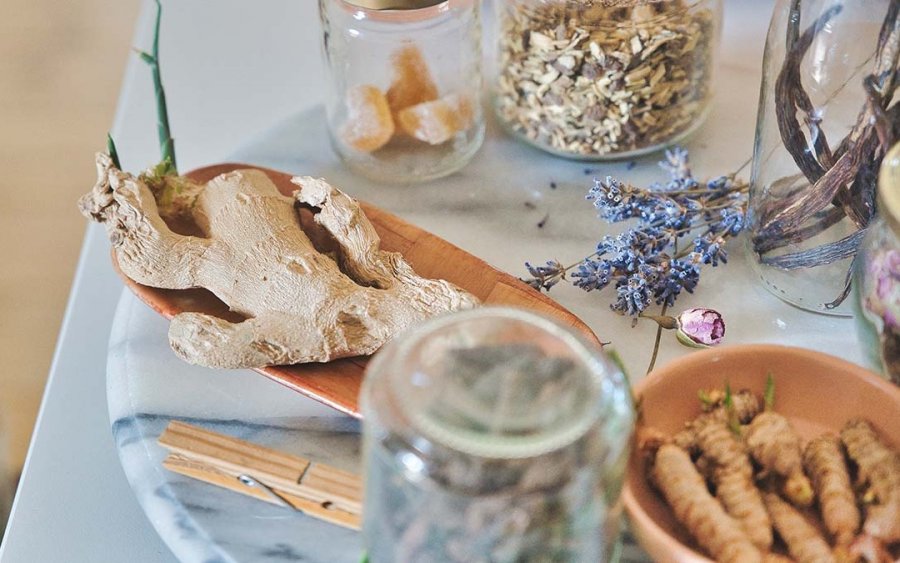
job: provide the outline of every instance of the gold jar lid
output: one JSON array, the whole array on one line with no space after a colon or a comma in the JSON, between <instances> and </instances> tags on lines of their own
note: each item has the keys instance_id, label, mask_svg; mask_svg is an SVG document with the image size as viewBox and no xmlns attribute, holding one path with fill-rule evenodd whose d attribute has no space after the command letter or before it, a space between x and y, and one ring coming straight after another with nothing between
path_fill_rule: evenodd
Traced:
<instances>
[{"instance_id":1,"label":"gold jar lid","mask_svg":"<svg viewBox=\"0 0 900 563\"><path fill-rule=\"evenodd\" d=\"M879 175L878 196L878 203L880 214L896 235L900 237L900 142L898 142L887 153L882 163Z\"/></svg>"},{"instance_id":2,"label":"gold jar lid","mask_svg":"<svg viewBox=\"0 0 900 563\"><path fill-rule=\"evenodd\" d=\"M360 8L372 10L415 10L429 8L446 2L449 0L344 0L345 3Z\"/></svg>"}]
</instances>

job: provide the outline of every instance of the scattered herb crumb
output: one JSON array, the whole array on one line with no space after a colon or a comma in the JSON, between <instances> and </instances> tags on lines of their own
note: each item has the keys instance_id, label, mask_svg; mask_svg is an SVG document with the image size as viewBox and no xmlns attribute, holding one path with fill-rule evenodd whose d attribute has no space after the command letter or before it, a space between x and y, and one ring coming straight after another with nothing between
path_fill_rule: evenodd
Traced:
<instances>
[{"instance_id":1,"label":"scattered herb crumb","mask_svg":"<svg viewBox=\"0 0 900 563\"><path fill-rule=\"evenodd\" d=\"M537 224L538 229L543 229L547 223L547 222L549 218L549 213L547 213Z\"/></svg>"},{"instance_id":2,"label":"scattered herb crumb","mask_svg":"<svg viewBox=\"0 0 900 563\"><path fill-rule=\"evenodd\" d=\"M524 205L527 209L532 210L536 209L537 206L532 202L530 201L526 201L525 200Z\"/></svg>"},{"instance_id":3,"label":"scattered herb crumb","mask_svg":"<svg viewBox=\"0 0 900 563\"><path fill-rule=\"evenodd\" d=\"M635 161L629 161L626 165L626 170L630 171L634 169L637 165L637 162Z\"/></svg>"},{"instance_id":4,"label":"scattered herb crumb","mask_svg":"<svg viewBox=\"0 0 900 563\"><path fill-rule=\"evenodd\" d=\"M550 189L554 190L557 189L557 183L555 182L550 182Z\"/></svg>"}]
</instances>

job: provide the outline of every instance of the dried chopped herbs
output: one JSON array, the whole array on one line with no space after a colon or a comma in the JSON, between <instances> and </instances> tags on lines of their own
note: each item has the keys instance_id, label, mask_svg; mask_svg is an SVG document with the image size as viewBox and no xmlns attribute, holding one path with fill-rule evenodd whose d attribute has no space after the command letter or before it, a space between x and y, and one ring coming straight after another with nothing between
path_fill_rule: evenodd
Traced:
<instances>
[{"instance_id":1,"label":"dried chopped herbs","mask_svg":"<svg viewBox=\"0 0 900 563\"><path fill-rule=\"evenodd\" d=\"M544 2L516 0L507 2L501 17L500 64L496 101L498 114L511 130L533 142L561 154L586 157L628 153L662 144L689 130L705 111L710 93L715 15L701 3L691 5L681 0L651 3L617 2L618 8L603 0Z\"/></svg>"}]
</instances>

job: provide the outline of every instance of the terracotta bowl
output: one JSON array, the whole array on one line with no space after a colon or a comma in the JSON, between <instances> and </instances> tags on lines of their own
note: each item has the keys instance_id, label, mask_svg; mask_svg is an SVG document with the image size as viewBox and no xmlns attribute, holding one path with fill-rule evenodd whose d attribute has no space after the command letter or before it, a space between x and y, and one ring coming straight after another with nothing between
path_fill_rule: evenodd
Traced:
<instances>
[{"instance_id":1,"label":"terracotta bowl","mask_svg":"<svg viewBox=\"0 0 900 563\"><path fill-rule=\"evenodd\" d=\"M762 396L768 372L775 377L775 409L788 417L802 438L809 439L826 431L838 432L848 419L861 416L871 422L881 436L896 449L900 444L900 389L861 367L828 355L803 349L770 345L744 345L706 350L690 354L656 370L635 387L636 394L643 398L644 422L670 435L682 428L684 423L701 413L697 394L700 389L722 387L727 380L734 390L747 388ZM649 485L642 462L637 455L631 455L623 497L633 532L646 551L658 562L710 562L678 522L660 495Z\"/></svg>"}]
</instances>

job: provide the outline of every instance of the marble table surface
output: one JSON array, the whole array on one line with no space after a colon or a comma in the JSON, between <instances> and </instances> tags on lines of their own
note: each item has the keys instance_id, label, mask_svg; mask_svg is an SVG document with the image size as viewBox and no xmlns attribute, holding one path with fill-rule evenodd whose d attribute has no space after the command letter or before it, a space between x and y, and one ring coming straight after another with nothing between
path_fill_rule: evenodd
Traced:
<instances>
[{"instance_id":1,"label":"marble table surface","mask_svg":"<svg viewBox=\"0 0 900 563\"><path fill-rule=\"evenodd\" d=\"M153 439L162 421L174 417L203 420L202 425L272 444L285 443L301 452L313 445L248 426L248 421L281 428L327 428L308 420L322 415L312 404L273 406L301 399L251 372L196 372L193 377L166 351L165 324L128 296L122 300L110 355L109 420L105 411L104 377L108 337L121 285L113 273L102 227L89 226L63 328L10 523L0 547L0 562L67 560L100 563L173 561L173 554L189 562L208 554L211 561L262 558L298 560L298 555L266 535L264 550L240 549L228 542L239 532L250 538L285 515L243 505L247 518L214 531L212 512L203 510L216 493L211 489L197 493L162 476ZM238 158L299 173L334 169L322 131L304 127L304 111L325 99L316 2L283 0L261 2L184 0L166 4L161 42L170 115L177 132L179 164L185 169ZM523 260L577 260L591 248L603 230L583 198L592 175L616 174L637 183L662 178L651 157L629 172L626 164L590 165L559 161L516 144L494 164L497 153L490 145L462 175L473 182L468 190L446 191L444 183L412 189L371 187L342 175L333 176L349 191L370 199L512 273L521 275ZM763 43L774 0L725 0L719 75L712 116L688 143L699 177L736 170L752 150ZM697 295L680 300L680 307L702 304L719 308L728 316L727 343L781 342L825 350L858 362L862 356L853 342L853 322L805 314L785 305L760 288L735 245L728 267L705 274ZM144 63L132 56L128 63L112 131L126 170L139 170L158 158L152 81ZM552 294L622 352L634 375L644 373L654 330L649 325L630 329L628 321L607 313L607 297L560 286ZM145 49L151 45L155 3L145 0L132 44ZM118 449L133 489L141 492L139 506L119 465L108 421L115 421ZM661 362L687 352L667 339L662 349ZM233 149L261 131L269 131L236 155ZM147 501L155 496L162 499L152 511ZM527 197L537 206L533 211L523 208ZM549 179L558 180L559 189L549 190ZM535 225L549 212L545 229ZM203 503L184 501L191 493ZM121 319L134 309L130 324ZM163 534L164 544L148 524ZM240 407L253 404L248 414Z\"/></svg>"},{"instance_id":2,"label":"marble table surface","mask_svg":"<svg viewBox=\"0 0 900 563\"><path fill-rule=\"evenodd\" d=\"M110 338L107 391L112 429L125 473L145 513L171 550L181 561L357 561L362 550L359 534L167 472L160 465L165 452L154 442L170 419L177 419L358 472L358 423L249 371L211 370L182 364L167 347L167 323L126 292L121 298ZM598 165L570 162L548 156L505 137L492 122L483 151L465 170L448 178L416 187L379 186L353 176L342 167L326 143L323 109L317 106L290 117L233 154L231 160L324 177L359 198L372 201L516 275L523 275L523 262L555 258L568 263L588 253L600 235L615 231L599 222L584 195L594 176L611 173L641 184L663 178L652 156L633 163ZM697 294L680 299L679 308L701 304L719 309L728 319L727 343L770 342L792 344L835 353L854 361L861 361L860 349L852 343L853 320L809 314L783 304L758 285L740 245L735 245L729 265L706 272ZM749 113L738 109L754 102L750 81L741 71L724 68L725 80L748 85L728 97L718 97L710 120L688 145L699 177L737 167L745 156L727 142L731 130L748 130ZM642 323L632 329L629 320L608 312L609 297L560 285L551 294L585 320L602 340L611 341L636 379L644 373L652 344L653 327ZM660 362L688 352L666 333ZM624 560L643 560L640 550L628 542Z\"/></svg>"}]
</instances>

